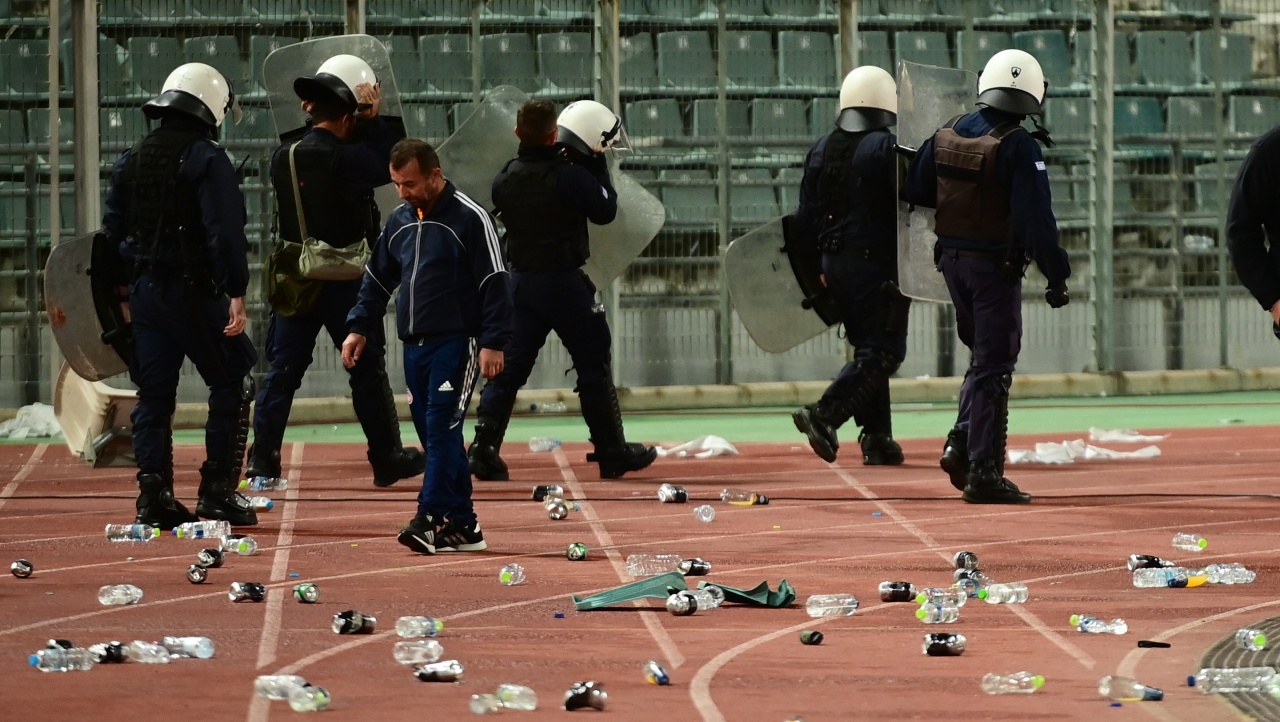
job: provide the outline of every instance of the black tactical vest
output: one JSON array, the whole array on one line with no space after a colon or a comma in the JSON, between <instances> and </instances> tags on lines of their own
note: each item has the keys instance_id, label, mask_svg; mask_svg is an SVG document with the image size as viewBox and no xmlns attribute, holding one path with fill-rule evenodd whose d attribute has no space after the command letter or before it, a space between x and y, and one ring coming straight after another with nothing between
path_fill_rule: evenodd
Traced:
<instances>
[{"instance_id":1,"label":"black tactical vest","mask_svg":"<svg viewBox=\"0 0 1280 722\"><path fill-rule=\"evenodd\" d=\"M560 202L557 188L560 174L567 169L567 162L559 158L534 159L527 157L510 160L495 180L492 193L494 205L506 230L504 240L512 269L517 271L536 272L573 269L582 266L590 255L587 219L583 214L564 207Z\"/></svg>"},{"instance_id":2,"label":"black tactical vest","mask_svg":"<svg viewBox=\"0 0 1280 722\"><path fill-rule=\"evenodd\" d=\"M839 223L844 214L848 212L852 193L859 188L862 179L853 167L853 159L867 132L853 133L836 128L828 135L822 158L822 168L818 181L818 193L822 209L822 231L820 237Z\"/></svg>"},{"instance_id":3,"label":"black tactical vest","mask_svg":"<svg viewBox=\"0 0 1280 722\"><path fill-rule=\"evenodd\" d=\"M294 155L308 235L337 248L347 247L366 239L372 244L379 234L380 216L371 191L353 197L342 184L341 147L305 138L298 142ZM289 146L285 145L273 156L271 175L277 207L277 221L280 238L293 242L302 242L294 198L292 177L289 162Z\"/></svg>"},{"instance_id":4,"label":"black tactical vest","mask_svg":"<svg viewBox=\"0 0 1280 722\"><path fill-rule=\"evenodd\" d=\"M185 264L187 272L208 277L209 262L196 187L178 176L185 152L195 142L209 137L203 133L159 127L134 146L123 168L123 178L129 189L129 206L126 220L127 242L136 247L135 255L149 263L154 271L180 271Z\"/></svg>"}]
</instances>

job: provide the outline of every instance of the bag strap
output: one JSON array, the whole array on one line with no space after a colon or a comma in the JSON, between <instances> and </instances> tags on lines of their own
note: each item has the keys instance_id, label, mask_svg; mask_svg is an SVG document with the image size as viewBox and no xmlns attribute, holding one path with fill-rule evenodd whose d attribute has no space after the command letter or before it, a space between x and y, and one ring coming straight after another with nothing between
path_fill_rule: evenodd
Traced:
<instances>
[{"instance_id":1,"label":"bag strap","mask_svg":"<svg viewBox=\"0 0 1280 722\"><path fill-rule=\"evenodd\" d=\"M295 153L296 147L300 141L297 141L290 145L289 154L289 161L292 183L292 187L300 234L300 239L304 240L309 237L308 235L298 179L296 170Z\"/></svg>"}]
</instances>

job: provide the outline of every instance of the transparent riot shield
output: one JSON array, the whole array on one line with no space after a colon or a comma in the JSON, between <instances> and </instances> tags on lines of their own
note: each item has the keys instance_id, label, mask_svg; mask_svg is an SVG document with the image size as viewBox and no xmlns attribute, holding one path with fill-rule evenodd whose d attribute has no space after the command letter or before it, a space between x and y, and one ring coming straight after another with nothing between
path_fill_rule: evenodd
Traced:
<instances>
[{"instance_id":1,"label":"transparent riot shield","mask_svg":"<svg viewBox=\"0 0 1280 722\"><path fill-rule=\"evenodd\" d=\"M105 273L101 273L95 278L92 273L95 263L102 268L108 255L115 252L108 245L105 236L96 233L60 242L52 248L45 269L45 306L54 338L72 371L87 381L97 381L126 372L131 333L122 313L116 289Z\"/></svg>"}]
</instances>

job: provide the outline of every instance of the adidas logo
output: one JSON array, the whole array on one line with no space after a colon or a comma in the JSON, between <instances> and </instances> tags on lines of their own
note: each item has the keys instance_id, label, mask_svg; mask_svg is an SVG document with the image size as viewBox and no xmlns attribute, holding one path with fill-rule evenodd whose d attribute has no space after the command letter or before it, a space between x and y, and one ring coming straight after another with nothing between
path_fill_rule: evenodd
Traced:
<instances>
[{"instance_id":1,"label":"adidas logo","mask_svg":"<svg viewBox=\"0 0 1280 722\"><path fill-rule=\"evenodd\" d=\"M450 392L454 390L454 389L449 380L446 380L442 385L438 387L438 391L445 392Z\"/></svg>"}]
</instances>

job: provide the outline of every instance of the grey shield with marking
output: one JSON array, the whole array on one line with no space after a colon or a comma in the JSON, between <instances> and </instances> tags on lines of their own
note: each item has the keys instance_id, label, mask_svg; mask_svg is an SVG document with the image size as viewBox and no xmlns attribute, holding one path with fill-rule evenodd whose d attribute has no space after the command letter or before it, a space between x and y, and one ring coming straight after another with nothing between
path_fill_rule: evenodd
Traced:
<instances>
[{"instance_id":1,"label":"grey shield with marking","mask_svg":"<svg viewBox=\"0 0 1280 722\"><path fill-rule=\"evenodd\" d=\"M405 115L393 72L388 50L378 39L367 35L345 35L315 39L282 47L268 55L264 62L263 73L269 103L279 138L283 141L298 137L306 129L307 115L301 108L301 102L292 85L297 77L313 76L324 62L337 55L353 55L367 62L374 72L380 87L380 116L402 120L409 137L422 137L424 129L418 126L415 114ZM388 184L375 190L375 200L384 220L401 203L394 186Z\"/></svg>"},{"instance_id":2,"label":"grey shield with marking","mask_svg":"<svg viewBox=\"0 0 1280 722\"><path fill-rule=\"evenodd\" d=\"M114 254L104 235L97 233L58 243L51 250L45 268L45 305L54 339L70 367L82 378L89 381L99 381L127 371L131 332L123 317L114 283L106 272L93 276L91 272L96 264L100 270L106 269L105 261Z\"/></svg>"},{"instance_id":3,"label":"grey shield with marking","mask_svg":"<svg viewBox=\"0 0 1280 722\"><path fill-rule=\"evenodd\" d=\"M633 178L617 167L618 157L616 151L606 150L610 163L610 177L618 196L618 211L614 221L606 225L589 224L590 257L583 268L597 288L602 288L622 274L634 259L638 257L659 232L665 223L665 209L660 200Z\"/></svg>"},{"instance_id":4,"label":"grey shield with marking","mask_svg":"<svg viewBox=\"0 0 1280 722\"><path fill-rule=\"evenodd\" d=\"M755 343L768 353L784 352L824 332L837 321L818 297L816 261L818 256L811 240L806 244L800 239L792 239L795 243L788 244L789 223L786 217L773 220L734 240L727 249L724 261L726 277L733 305L740 320ZM802 254L793 259L787 252L787 245L812 248L812 254ZM816 309L823 306L825 319ZM808 279L804 285L800 280L801 275Z\"/></svg>"},{"instance_id":5,"label":"grey shield with marking","mask_svg":"<svg viewBox=\"0 0 1280 722\"><path fill-rule=\"evenodd\" d=\"M903 61L899 63L898 84L898 113L896 131L898 145L917 149L952 117L971 111L974 102L977 79L975 72L925 65ZM936 269L934 261L934 210L927 208L912 209L899 200L898 225L898 272L900 289L906 296L925 301L950 303L951 299L942 276Z\"/></svg>"}]
</instances>

